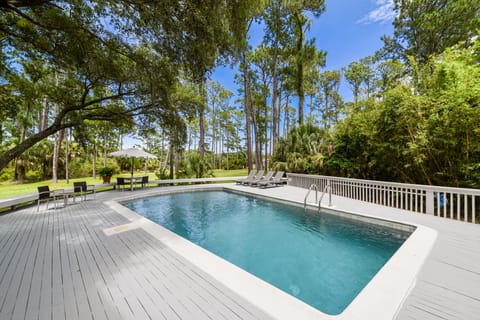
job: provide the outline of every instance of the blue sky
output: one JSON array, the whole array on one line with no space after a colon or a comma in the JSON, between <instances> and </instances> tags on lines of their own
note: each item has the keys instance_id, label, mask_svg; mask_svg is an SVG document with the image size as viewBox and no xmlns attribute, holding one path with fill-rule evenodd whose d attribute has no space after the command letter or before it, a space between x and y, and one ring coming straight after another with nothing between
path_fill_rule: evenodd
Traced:
<instances>
[{"instance_id":1,"label":"blue sky","mask_svg":"<svg viewBox=\"0 0 480 320\"><path fill-rule=\"evenodd\" d=\"M324 70L338 70L352 62L373 54L382 47L381 36L386 35L391 35L393 31L392 21L394 16L393 7L393 0L326 0L326 11L318 18L314 20L308 38L315 38L317 48L327 52L327 63ZM227 67L218 67L210 79L218 81L236 95L238 87L232 80L236 71ZM263 34L261 26L253 26L251 32L251 42L254 46L261 41ZM352 95L347 85L344 82L340 89L340 93L347 101L352 99Z\"/></svg>"}]
</instances>

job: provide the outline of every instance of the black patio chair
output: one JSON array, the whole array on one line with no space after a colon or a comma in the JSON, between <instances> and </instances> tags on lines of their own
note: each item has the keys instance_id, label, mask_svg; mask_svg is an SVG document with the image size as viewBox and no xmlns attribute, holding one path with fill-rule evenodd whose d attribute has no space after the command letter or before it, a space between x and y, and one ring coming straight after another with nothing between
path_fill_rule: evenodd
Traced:
<instances>
[{"instance_id":1,"label":"black patio chair","mask_svg":"<svg viewBox=\"0 0 480 320\"><path fill-rule=\"evenodd\" d=\"M51 200L53 200L53 195L48 186L39 186L38 188L37 186L38 192L37 208L37 212L39 211L39 207L41 202L46 202L47 206L47 210L48 208L48 202Z\"/></svg>"},{"instance_id":2,"label":"black patio chair","mask_svg":"<svg viewBox=\"0 0 480 320\"><path fill-rule=\"evenodd\" d=\"M59 199L63 199L65 204L65 195L63 191L64 190L51 190L50 191L49 186L39 186L38 188L37 186L39 197L38 195L37 206L37 212L39 211L39 207L41 202L46 202L46 209L48 209L48 205L50 201L54 201L55 210L56 208L56 200Z\"/></svg>"},{"instance_id":3,"label":"black patio chair","mask_svg":"<svg viewBox=\"0 0 480 320\"><path fill-rule=\"evenodd\" d=\"M125 186L130 185L130 184L126 182L124 178L120 177L115 178L117 179L117 184L116 184L119 190L121 189L124 190L125 188ZM123 189L122 187L123 185Z\"/></svg>"},{"instance_id":4,"label":"black patio chair","mask_svg":"<svg viewBox=\"0 0 480 320\"><path fill-rule=\"evenodd\" d=\"M74 190L75 194L80 194L80 199L82 199L82 196L84 200L87 200L87 194L93 194L95 198L95 190L93 185L87 185L86 181L82 181L80 182L74 182Z\"/></svg>"},{"instance_id":5,"label":"black patio chair","mask_svg":"<svg viewBox=\"0 0 480 320\"><path fill-rule=\"evenodd\" d=\"M145 188L148 183L149 179L149 177L147 176L143 176L141 182L141 187L144 188Z\"/></svg>"}]
</instances>

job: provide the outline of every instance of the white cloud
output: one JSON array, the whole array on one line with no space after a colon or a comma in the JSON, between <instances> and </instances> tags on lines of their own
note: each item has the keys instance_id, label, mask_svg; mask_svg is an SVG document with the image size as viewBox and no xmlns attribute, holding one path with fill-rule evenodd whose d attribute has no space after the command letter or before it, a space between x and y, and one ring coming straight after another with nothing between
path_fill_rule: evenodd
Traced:
<instances>
[{"instance_id":1,"label":"white cloud","mask_svg":"<svg viewBox=\"0 0 480 320\"><path fill-rule=\"evenodd\" d=\"M383 23L392 21L398 13L394 9L394 4L393 0L376 0L375 2L377 7L361 19L356 22L359 23L363 23L367 24L372 23Z\"/></svg>"}]
</instances>

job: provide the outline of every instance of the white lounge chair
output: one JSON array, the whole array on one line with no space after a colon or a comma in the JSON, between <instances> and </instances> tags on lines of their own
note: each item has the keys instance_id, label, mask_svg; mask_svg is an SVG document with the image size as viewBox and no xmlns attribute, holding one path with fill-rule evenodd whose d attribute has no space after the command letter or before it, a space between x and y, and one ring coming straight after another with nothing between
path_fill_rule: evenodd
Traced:
<instances>
[{"instance_id":1,"label":"white lounge chair","mask_svg":"<svg viewBox=\"0 0 480 320\"><path fill-rule=\"evenodd\" d=\"M251 186L257 186L260 184L258 183L269 181L272 179L274 171L269 171L266 176L262 177L260 177L260 179L253 181L248 184Z\"/></svg>"},{"instance_id":2,"label":"white lounge chair","mask_svg":"<svg viewBox=\"0 0 480 320\"><path fill-rule=\"evenodd\" d=\"M246 178L238 179L236 181L237 184L241 184L245 181L253 179L255 172L255 170L251 170Z\"/></svg>"},{"instance_id":3,"label":"white lounge chair","mask_svg":"<svg viewBox=\"0 0 480 320\"><path fill-rule=\"evenodd\" d=\"M277 171L274 177L267 181L268 180L263 181L259 181L257 185L262 188L277 186L284 183L285 182L283 179L284 171Z\"/></svg>"},{"instance_id":4,"label":"white lounge chair","mask_svg":"<svg viewBox=\"0 0 480 320\"><path fill-rule=\"evenodd\" d=\"M240 184L247 185L248 185L258 180L260 180L261 177L263 177L264 170L259 170L255 176L250 179L246 179Z\"/></svg>"}]
</instances>

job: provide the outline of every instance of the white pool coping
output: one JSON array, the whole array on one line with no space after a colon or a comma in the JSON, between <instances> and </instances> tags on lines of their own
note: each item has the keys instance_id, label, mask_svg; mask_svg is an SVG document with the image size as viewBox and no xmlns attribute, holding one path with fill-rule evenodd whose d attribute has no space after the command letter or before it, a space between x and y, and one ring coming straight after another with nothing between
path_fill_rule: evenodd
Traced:
<instances>
[{"instance_id":1,"label":"white pool coping","mask_svg":"<svg viewBox=\"0 0 480 320\"><path fill-rule=\"evenodd\" d=\"M120 204L118 200L125 201L139 198L139 194L106 202L107 205L132 222L128 224L104 230L107 235L123 232L135 228L141 228L159 240L175 252L269 315L276 319L328 319L343 320L362 319L376 320L394 319L407 296L415 284L416 277L421 267L425 261L437 237L437 231L421 225L401 221L389 220L393 222L412 226L416 229L397 251L363 289L345 310L338 315L328 315L316 309L255 276L161 226L139 215ZM171 193L210 190L219 190L232 191L226 186L210 186L206 185L199 188L182 187L150 193L141 196L153 196ZM360 212L347 212L355 215L378 219L380 217ZM286 195L280 200L299 204ZM270 198L262 193L262 198ZM279 200L272 197L271 200Z\"/></svg>"}]
</instances>

